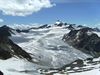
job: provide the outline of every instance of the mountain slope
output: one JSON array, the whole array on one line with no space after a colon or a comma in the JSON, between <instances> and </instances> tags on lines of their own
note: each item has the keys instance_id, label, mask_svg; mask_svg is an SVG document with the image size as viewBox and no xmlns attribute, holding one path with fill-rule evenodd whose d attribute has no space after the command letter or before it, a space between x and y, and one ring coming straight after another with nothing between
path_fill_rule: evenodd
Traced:
<instances>
[{"instance_id":1,"label":"mountain slope","mask_svg":"<svg viewBox=\"0 0 100 75\"><path fill-rule=\"evenodd\" d=\"M32 30L28 33L24 33L23 35L23 33L19 34L19 37L17 38L24 38L26 39L27 37L28 41L28 42L19 43L19 44L22 48L30 53L32 53L34 58L37 58L35 59L39 62L38 64L46 66L50 68L57 68L70 63L79 58L81 59L85 59L89 57L93 57L89 55L81 52L82 51L77 50L74 48L70 46L64 42L63 42L62 38L64 34L70 31L71 30L64 29L61 27L54 27L52 28L46 29L42 29ZM17 36L15 34L12 38L12 40L16 40L13 37Z\"/></svg>"},{"instance_id":2,"label":"mountain slope","mask_svg":"<svg viewBox=\"0 0 100 75\"><path fill-rule=\"evenodd\" d=\"M44 70L50 71L48 70L52 69L62 69L60 68L65 67L63 68L64 70L67 66L71 67L70 66L74 67L73 66L72 64L76 61L80 61L84 62L87 58L92 58L93 56L83 52L82 51L77 49L70 45L66 42L65 43L62 39L64 35L70 33L70 30L74 30L74 28L72 28L64 26L52 26L49 28L43 28L35 29L33 28L29 30L30 31L26 33L22 32L19 33L14 30L14 33L16 33L11 35L13 36L8 39L7 37L8 41L9 39L9 43L8 43L12 48L14 52L14 55L22 58L26 58L27 60L31 60L31 59L37 63L35 63L26 61L26 60L21 59L13 57L9 59L4 61L5 60L0 60L0 70L6 75L15 75L13 74L20 75L40 75L40 74L42 71L43 75L45 74ZM20 30L25 30L24 27L20 27L23 28ZM12 64L13 65L8 65L8 64ZM29 26L28 30L30 28ZM85 64L80 65L81 66ZM59 70L57 70L58 73ZM24 55L22 54L25 53ZM40 69L41 71L39 71ZM54 71L56 70L52 70Z\"/></svg>"},{"instance_id":3,"label":"mountain slope","mask_svg":"<svg viewBox=\"0 0 100 75\"><path fill-rule=\"evenodd\" d=\"M82 51L91 55L95 57L98 56L98 55L100 51L100 38L97 34L93 33L93 31L89 28L81 28L83 29L75 30L71 30L69 33L64 35L63 40L74 47Z\"/></svg>"}]
</instances>

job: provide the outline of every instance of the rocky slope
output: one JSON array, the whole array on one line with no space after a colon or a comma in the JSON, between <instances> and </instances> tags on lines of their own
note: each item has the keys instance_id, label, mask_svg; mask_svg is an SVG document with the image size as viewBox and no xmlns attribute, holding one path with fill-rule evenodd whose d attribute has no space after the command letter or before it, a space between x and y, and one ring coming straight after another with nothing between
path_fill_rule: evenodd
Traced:
<instances>
[{"instance_id":1,"label":"rocky slope","mask_svg":"<svg viewBox=\"0 0 100 75\"><path fill-rule=\"evenodd\" d=\"M10 34L13 33L11 28L10 28L6 26L2 26L1 28L0 26L0 59L7 59L13 57L17 57L24 58L31 61L32 59L30 55L20 47L16 44L10 39L8 38L12 35Z\"/></svg>"},{"instance_id":2,"label":"rocky slope","mask_svg":"<svg viewBox=\"0 0 100 75\"><path fill-rule=\"evenodd\" d=\"M98 56L98 55L100 52L100 37L96 34L92 32L94 31L90 28L86 27L81 29L76 30L72 30L67 34L64 35L63 40L74 47L86 53L90 54L94 56Z\"/></svg>"}]
</instances>

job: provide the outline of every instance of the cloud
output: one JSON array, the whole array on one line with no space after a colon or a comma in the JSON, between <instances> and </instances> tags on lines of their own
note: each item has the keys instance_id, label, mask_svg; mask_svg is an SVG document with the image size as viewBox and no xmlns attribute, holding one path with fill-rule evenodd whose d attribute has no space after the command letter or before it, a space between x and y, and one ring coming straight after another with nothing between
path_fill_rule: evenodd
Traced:
<instances>
[{"instance_id":1,"label":"cloud","mask_svg":"<svg viewBox=\"0 0 100 75\"><path fill-rule=\"evenodd\" d=\"M53 4L51 4L50 0L0 0L0 11L5 15L19 16L25 16L33 14L35 12L37 12L44 8L49 8L53 6Z\"/></svg>"},{"instance_id":2,"label":"cloud","mask_svg":"<svg viewBox=\"0 0 100 75\"><path fill-rule=\"evenodd\" d=\"M0 23L3 22L4 22L4 20L0 18Z\"/></svg>"}]
</instances>

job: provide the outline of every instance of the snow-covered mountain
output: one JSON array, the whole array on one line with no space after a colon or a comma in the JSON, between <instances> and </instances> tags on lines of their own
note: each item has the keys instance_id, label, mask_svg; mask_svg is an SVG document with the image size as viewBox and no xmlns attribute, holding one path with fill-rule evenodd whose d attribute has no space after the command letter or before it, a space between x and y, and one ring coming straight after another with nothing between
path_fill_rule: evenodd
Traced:
<instances>
[{"instance_id":1,"label":"snow-covered mountain","mask_svg":"<svg viewBox=\"0 0 100 75\"><path fill-rule=\"evenodd\" d=\"M47 70L48 73L50 69L57 69L62 68L63 66L67 67L71 66L74 61L79 60L85 60L86 63L86 59L91 58L93 58L93 56L83 52L82 51L75 48L66 42L65 43L62 39L64 35L69 33L69 32L74 29L78 29L85 28L79 26L77 27L73 25L67 25L64 23L65 24L55 25L45 25L37 27L32 26L28 26L28 28L27 28L24 26L20 26L19 31L21 32L19 32L15 30L19 28L17 26L17 28L13 26L13 33L16 33L11 36L10 38L12 41L28 53L32 58L32 60L35 62L30 62L24 59L22 59L14 57L11 58L6 60L0 60L0 69L4 74L5 75L40 75L42 74L40 74L42 71L43 75L46 75L45 71L44 74L43 72L43 70ZM70 71L69 70L69 75L82 75L81 73L73 74L75 73L70 73ZM57 70L57 72L53 74L60 75ZM96 71L97 69L98 71L98 64L97 64L94 66L97 67ZM28 30L28 32L22 32L26 30ZM94 29L93 31L94 33L98 33L99 35L99 32L94 32ZM87 66L89 67L91 64ZM70 63L71 65L69 65ZM54 71L56 70L52 70ZM67 75L66 73L65 75ZM97 75L99 75L98 73Z\"/></svg>"}]
</instances>

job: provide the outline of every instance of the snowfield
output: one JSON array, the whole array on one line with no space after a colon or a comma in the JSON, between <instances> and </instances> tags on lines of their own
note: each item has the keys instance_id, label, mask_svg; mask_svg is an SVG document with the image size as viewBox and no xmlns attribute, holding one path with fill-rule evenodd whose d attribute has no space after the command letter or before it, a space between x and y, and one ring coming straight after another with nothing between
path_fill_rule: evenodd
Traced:
<instances>
[{"instance_id":1,"label":"snowfield","mask_svg":"<svg viewBox=\"0 0 100 75\"><path fill-rule=\"evenodd\" d=\"M86 58L93 57L91 56L86 54L70 46L63 41L62 40L63 35L68 33L71 30L66 29L63 27L50 27L52 28L37 29L33 29L28 33L16 33L16 35L12 35L12 37L10 37L12 40L26 51L31 54L31 57L32 55L34 61L36 61L36 63L32 63L27 61L27 60L20 59L16 57L15 59L14 57L7 60L0 60L0 69L4 74L5 75L42 75L39 73L39 69L45 69L54 68L58 68L70 63L77 59L81 59L85 60ZM95 67L95 69L88 71L74 73L70 73L70 71L68 75L96 75L100 75L99 67L100 65L89 65L88 67L87 65L87 69L89 67ZM57 73L53 74L54 75L66 75L68 74L64 74ZM100 34L99 32L98 34Z\"/></svg>"}]
</instances>

